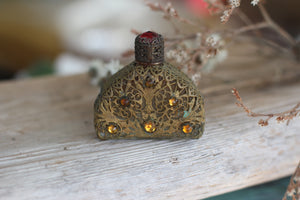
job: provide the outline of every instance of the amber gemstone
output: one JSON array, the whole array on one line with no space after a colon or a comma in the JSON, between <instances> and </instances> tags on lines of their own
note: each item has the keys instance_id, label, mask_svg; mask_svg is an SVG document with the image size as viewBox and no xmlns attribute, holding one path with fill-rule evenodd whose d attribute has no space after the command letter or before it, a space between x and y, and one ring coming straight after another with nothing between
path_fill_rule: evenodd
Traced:
<instances>
[{"instance_id":1,"label":"amber gemstone","mask_svg":"<svg viewBox=\"0 0 300 200\"><path fill-rule=\"evenodd\" d=\"M186 123L184 125L183 123L182 130L183 132L187 134L192 132L193 128L190 124Z\"/></svg>"},{"instance_id":2,"label":"amber gemstone","mask_svg":"<svg viewBox=\"0 0 300 200\"><path fill-rule=\"evenodd\" d=\"M120 100L120 104L125 107L129 106L130 104L130 100L126 97L122 97Z\"/></svg>"},{"instance_id":3,"label":"amber gemstone","mask_svg":"<svg viewBox=\"0 0 300 200\"><path fill-rule=\"evenodd\" d=\"M176 106L178 104L178 100L174 97L173 97L169 99L169 105L172 106Z\"/></svg>"},{"instance_id":4,"label":"amber gemstone","mask_svg":"<svg viewBox=\"0 0 300 200\"><path fill-rule=\"evenodd\" d=\"M118 130L116 126L114 125L109 125L107 128L108 132L112 134L114 134L118 132Z\"/></svg>"},{"instance_id":5,"label":"amber gemstone","mask_svg":"<svg viewBox=\"0 0 300 200\"><path fill-rule=\"evenodd\" d=\"M145 122L144 124L144 128L147 132L152 133L156 130L155 124L154 123L150 121L151 122Z\"/></svg>"},{"instance_id":6,"label":"amber gemstone","mask_svg":"<svg viewBox=\"0 0 300 200\"><path fill-rule=\"evenodd\" d=\"M147 77L145 81L145 86L149 88L154 87L155 83L155 80L150 77Z\"/></svg>"}]
</instances>

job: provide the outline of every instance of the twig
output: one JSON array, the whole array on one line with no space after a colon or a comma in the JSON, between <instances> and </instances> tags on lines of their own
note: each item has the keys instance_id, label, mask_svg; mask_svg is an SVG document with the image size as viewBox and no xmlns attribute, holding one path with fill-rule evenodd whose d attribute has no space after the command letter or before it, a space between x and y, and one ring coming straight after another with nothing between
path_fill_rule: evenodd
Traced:
<instances>
[{"instance_id":1,"label":"twig","mask_svg":"<svg viewBox=\"0 0 300 200\"><path fill-rule=\"evenodd\" d=\"M245 32L250 31L256 30L264 28L269 27L269 24L266 22L260 22L260 23L248 25L240 28L234 31L234 35L237 35Z\"/></svg>"},{"instance_id":2,"label":"twig","mask_svg":"<svg viewBox=\"0 0 300 200\"><path fill-rule=\"evenodd\" d=\"M292 119L297 116L300 112L300 102L295 105L292 109L282 112L278 113L274 113L266 114L256 113L254 112L250 109L243 103L242 99L239 94L238 90L236 88L232 88L232 92L234 96L235 96L237 101L236 104L238 107L242 107L249 117L267 117L265 120L261 119L259 120L258 124L262 126L266 126L270 123L268 123L271 118L276 117L277 122L282 122L286 121L287 126L288 125L291 119Z\"/></svg>"},{"instance_id":3,"label":"twig","mask_svg":"<svg viewBox=\"0 0 300 200\"><path fill-rule=\"evenodd\" d=\"M276 23L273 21L264 7L260 2L258 5L258 6L262 15L264 19L270 26L272 28L277 32L284 38L285 38L290 45L293 46L297 43L296 42L291 35L282 28Z\"/></svg>"},{"instance_id":4,"label":"twig","mask_svg":"<svg viewBox=\"0 0 300 200\"><path fill-rule=\"evenodd\" d=\"M147 2L146 0L146 4L151 10L155 11L159 11L163 13L164 14L163 17L168 20L172 19L170 18L175 18L177 21L188 24L192 25L196 25L197 24L193 22L180 16L177 11L169 1L164 8L161 4L157 3Z\"/></svg>"},{"instance_id":5,"label":"twig","mask_svg":"<svg viewBox=\"0 0 300 200\"><path fill-rule=\"evenodd\" d=\"M253 22L242 10L238 9L236 11L237 17L238 15L240 19L247 25L248 25L248 26L253 24ZM261 32L258 30L253 30L253 33L258 37L262 36L261 35Z\"/></svg>"},{"instance_id":6,"label":"twig","mask_svg":"<svg viewBox=\"0 0 300 200\"><path fill-rule=\"evenodd\" d=\"M197 34L190 34L192 35L188 35L181 37L174 38L168 37L165 38L166 43L165 47L170 48L174 46L178 45L184 41L191 40L195 39L197 36Z\"/></svg>"},{"instance_id":7,"label":"twig","mask_svg":"<svg viewBox=\"0 0 300 200\"><path fill-rule=\"evenodd\" d=\"M196 24L180 16L177 11L169 1L164 5L157 3L146 1L146 5L153 11L157 11L163 14L163 18L169 21L174 28L176 35L175 37L165 37L166 54L168 59L177 63L182 67L187 67L188 76L193 71L198 73L202 67L206 65L210 60L215 58L215 63L220 62L225 58L217 56L218 52L225 52L229 45L239 36L246 32L251 31L255 33L257 39L262 39L259 45L265 45L272 46L273 49L277 49L289 53L289 55L297 54L296 51L292 51L296 45L295 40L283 29L273 21L263 6L261 2L251 0L251 5L258 5L264 20L258 23L253 24L253 23L249 17L239 9L240 4L240 0L224 2L217 0L211 0L213 1L208 1L210 9L213 13L217 14L223 13L220 20L224 23L228 21L234 9L236 13L246 25L235 29L212 30L204 26L197 26L197 32L193 32L192 34L187 34L182 32L177 27L177 22L183 23L189 25L196 25ZM273 30L287 41L289 45L283 45L260 33L259 30L264 28L269 28ZM128 56L133 55L133 51L126 51L123 56ZM215 41L213 45L208 42L211 37ZM135 34L139 34L140 32L136 30L131 30Z\"/></svg>"},{"instance_id":8,"label":"twig","mask_svg":"<svg viewBox=\"0 0 300 200\"><path fill-rule=\"evenodd\" d=\"M291 179L285 194L282 200L300 200L300 161L299 163L295 171L295 172L291 178Z\"/></svg>"}]
</instances>

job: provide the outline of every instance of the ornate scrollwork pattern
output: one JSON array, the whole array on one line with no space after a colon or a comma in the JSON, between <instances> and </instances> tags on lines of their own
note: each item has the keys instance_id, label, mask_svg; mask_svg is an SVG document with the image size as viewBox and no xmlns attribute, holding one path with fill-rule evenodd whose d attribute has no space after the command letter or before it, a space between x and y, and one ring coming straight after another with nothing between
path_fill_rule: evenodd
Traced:
<instances>
[{"instance_id":1,"label":"ornate scrollwork pattern","mask_svg":"<svg viewBox=\"0 0 300 200\"><path fill-rule=\"evenodd\" d=\"M198 138L202 135L205 121L204 116L203 99L198 90L191 80L184 74L176 68L167 63L163 63L158 65L143 65L136 62L133 62L115 74L102 86L101 91L95 102L95 128L100 139L125 138L133 137L140 138ZM183 124L188 124L190 127L188 134L182 130ZM119 101L124 97L126 100L126 106L122 106ZM112 130L118 130L117 133L109 133L108 127ZM169 104L171 98L176 100L176 104ZM148 80L151 84L147 86ZM110 125L114 124L115 128ZM145 130L145 123L147 126Z\"/></svg>"},{"instance_id":2,"label":"ornate scrollwork pattern","mask_svg":"<svg viewBox=\"0 0 300 200\"><path fill-rule=\"evenodd\" d=\"M135 40L135 59L137 62L144 63L163 63L164 61L164 42L163 37L159 34L152 32L145 32L145 33L138 35Z\"/></svg>"}]
</instances>

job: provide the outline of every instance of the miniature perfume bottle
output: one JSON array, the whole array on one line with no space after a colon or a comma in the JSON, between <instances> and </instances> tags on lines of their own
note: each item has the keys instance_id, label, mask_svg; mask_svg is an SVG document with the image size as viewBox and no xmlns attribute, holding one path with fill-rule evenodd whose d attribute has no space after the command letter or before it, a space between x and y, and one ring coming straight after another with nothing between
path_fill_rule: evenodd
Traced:
<instances>
[{"instance_id":1,"label":"miniature perfume bottle","mask_svg":"<svg viewBox=\"0 0 300 200\"><path fill-rule=\"evenodd\" d=\"M180 70L164 61L164 41L162 35L148 31L137 36L135 40L135 60L110 77L111 78L101 85L101 91L96 100L94 106L94 123L97 134L100 139L141 138L156 138L160 139L169 138L199 138L203 133L205 121L204 114L204 101L194 83L183 73Z\"/></svg>"}]
</instances>

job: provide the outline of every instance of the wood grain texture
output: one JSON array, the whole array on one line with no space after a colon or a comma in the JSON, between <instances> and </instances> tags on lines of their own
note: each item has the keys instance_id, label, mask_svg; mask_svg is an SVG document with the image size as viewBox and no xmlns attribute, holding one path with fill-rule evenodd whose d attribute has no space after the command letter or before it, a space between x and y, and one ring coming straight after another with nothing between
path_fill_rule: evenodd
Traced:
<instances>
[{"instance_id":1,"label":"wood grain texture","mask_svg":"<svg viewBox=\"0 0 300 200\"><path fill-rule=\"evenodd\" d=\"M52 77L14 82L0 83L0 199L10 200L61 199L174 199L199 199L246 187L286 176L291 174L300 158L300 123L299 119L292 120L289 126L275 123L267 127L261 127L257 125L258 119L249 118L241 109L235 106L233 97L230 93L231 82L227 87L215 85L204 90L206 101L205 105L207 118L205 133L199 140L116 140L100 141L96 136L93 124L93 102L97 95L98 89L90 85L87 75L80 75L68 77ZM241 89L240 91L246 104L260 112L269 111L275 112L291 108L299 100L300 88L300 83L296 81L292 84L275 87L270 87L258 90ZM214 88L223 88L221 92L214 92Z\"/></svg>"}]
</instances>

